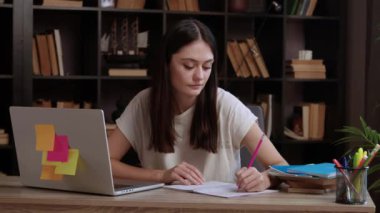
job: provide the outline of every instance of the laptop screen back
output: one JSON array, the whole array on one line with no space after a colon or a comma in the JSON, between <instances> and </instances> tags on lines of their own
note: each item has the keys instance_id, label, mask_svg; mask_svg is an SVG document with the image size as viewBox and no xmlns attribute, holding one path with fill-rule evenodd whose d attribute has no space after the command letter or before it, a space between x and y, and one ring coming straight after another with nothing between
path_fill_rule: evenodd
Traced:
<instances>
[{"instance_id":1,"label":"laptop screen back","mask_svg":"<svg viewBox=\"0 0 380 213\"><path fill-rule=\"evenodd\" d=\"M21 180L24 185L29 186L83 192L114 195L113 183L110 163L103 111L98 109L62 109L27 107L10 107L11 119ZM51 148L53 142L56 149ZM54 142L51 141L54 136Z\"/></svg>"}]
</instances>

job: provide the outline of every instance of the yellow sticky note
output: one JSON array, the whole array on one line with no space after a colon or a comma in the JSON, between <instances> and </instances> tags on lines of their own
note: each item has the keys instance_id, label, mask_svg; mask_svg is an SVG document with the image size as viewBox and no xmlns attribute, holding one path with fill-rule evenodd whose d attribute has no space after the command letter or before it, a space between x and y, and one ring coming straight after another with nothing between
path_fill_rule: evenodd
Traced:
<instances>
[{"instance_id":1,"label":"yellow sticky note","mask_svg":"<svg viewBox=\"0 0 380 213\"><path fill-rule=\"evenodd\" d=\"M68 162L61 162L61 164L55 168L55 173L58 174L71 175L75 175L76 173L77 165L79 157L79 150L77 149L69 149L69 153Z\"/></svg>"},{"instance_id":2,"label":"yellow sticky note","mask_svg":"<svg viewBox=\"0 0 380 213\"><path fill-rule=\"evenodd\" d=\"M61 162L57 161L48 161L47 158L47 153L48 153L47 151L43 151L42 153L42 157L41 164L44 165L58 166L62 164Z\"/></svg>"},{"instance_id":3,"label":"yellow sticky note","mask_svg":"<svg viewBox=\"0 0 380 213\"><path fill-rule=\"evenodd\" d=\"M63 176L63 175L55 173L55 166L47 165L43 165L42 167L40 179L43 180L62 180Z\"/></svg>"},{"instance_id":4,"label":"yellow sticky note","mask_svg":"<svg viewBox=\"0 0 380 213\"><path fill-rule=\"evenodd\" d=\"M51 151L54 149L55 131L54 126L50 124L37 124L36 126L35 124L36 143L36 150L39 151Z\"/></svg>"}]
</instances>

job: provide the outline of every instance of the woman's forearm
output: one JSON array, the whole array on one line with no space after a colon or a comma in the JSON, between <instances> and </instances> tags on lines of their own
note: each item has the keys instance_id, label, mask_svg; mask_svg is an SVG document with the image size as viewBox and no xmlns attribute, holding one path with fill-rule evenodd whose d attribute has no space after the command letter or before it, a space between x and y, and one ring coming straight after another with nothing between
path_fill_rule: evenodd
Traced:
<instances>
[{"instance_id":1,"label":"woman's forearm","mask_svg":"<svg viewBox=\"0 0 380 213\"><path fill-rule=\"evenodd\" d=\"M114 178L125 179L137 180L146 181L163 182L164 171L162 170L147 169L138 167L132 166L111 158L111 164L113 176Z\"/></svg>"}]
</instances>

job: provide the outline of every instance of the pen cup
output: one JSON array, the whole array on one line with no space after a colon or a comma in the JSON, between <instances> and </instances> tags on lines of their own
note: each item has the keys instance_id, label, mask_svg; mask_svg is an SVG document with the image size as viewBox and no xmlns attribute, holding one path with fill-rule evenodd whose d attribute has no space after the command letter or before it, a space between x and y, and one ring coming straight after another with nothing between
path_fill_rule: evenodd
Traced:
<instances>
[{"instance_id":1,"label":"pen cup","mask_svg":"<svg viewBox=\"0 0 380 213\"><path fill-rule=\"evenodd\" d=\"M336 181L336 203L353 204L365 204L367 201L367 173L368 167L358 168L359 169L340 167L336 167L337 172Z\"/></svg>"}]
</instances>

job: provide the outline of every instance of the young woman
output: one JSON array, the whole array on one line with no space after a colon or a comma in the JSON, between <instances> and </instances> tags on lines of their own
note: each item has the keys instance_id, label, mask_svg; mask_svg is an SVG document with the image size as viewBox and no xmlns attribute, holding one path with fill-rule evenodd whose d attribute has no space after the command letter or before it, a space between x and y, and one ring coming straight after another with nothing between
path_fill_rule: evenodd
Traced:
<instances>
[{"instance_id":1,"label":"young woman","mask_svg":"<svg viewBox=\"0 0 380 213\"><path fill-rule=\"evenodd\" d=\"M114 177L170 183L175 182L183 184L201 184L206 181L215 180L229 182L236 182L241 191L262 191L275 184L266 171L260 172L253 167L249 168L240 168L240 148L245 145L252 153L257 145L260 138L263 133L256 122L257 118L248 108L229 92L217 87L217 50L215 38L207 26L195 19L186 19L181 21L171 28L163 38L161 51L155 68L152 72L152 87L139 92L128 105L122 115L116 120L117 128L109 139L109 146L112 168ZM265 136L258 155L258 160L266 166L277 164L288 164ZM132 146L137 153L143 168L131 166L119 161Z\"/></svg>"}]
</instances>

